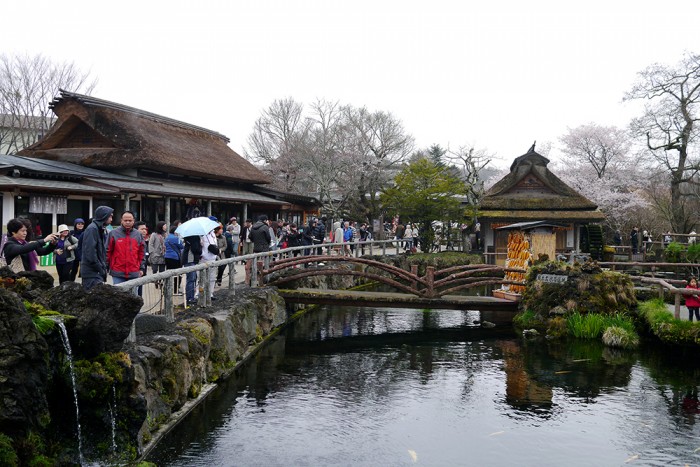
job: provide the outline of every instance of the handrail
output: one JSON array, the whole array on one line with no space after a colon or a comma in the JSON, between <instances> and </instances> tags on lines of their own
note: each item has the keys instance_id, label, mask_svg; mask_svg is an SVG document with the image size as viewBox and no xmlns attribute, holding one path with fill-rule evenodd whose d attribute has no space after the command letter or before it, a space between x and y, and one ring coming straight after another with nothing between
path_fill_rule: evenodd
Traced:
<instances>
[{"instance_id":1,"label":"handrail","mask_svg":"<svg viewBox=\"0 0 700 467\"><path fill-rule=\"evenodd\" d=\"M660 298L664 299L664 290L667 290L674 295L674 315L675 319L680 319L680 300L681 296L700 296L700 289L677 288L669 282L680 283L684 283L687 281L675 280L673 281L655 278L650 278L642 277L639 278L640 282L654 284L658 285Z\"/></svg>"},{"instance_id":2,"label":"handrail","mask_svg":"<svg viewBox=\"0 0 700 467\"><path fill-rule=\"evenodd\" d=\"M372 255L375 250L383 256L387 255L387 249L395 249L397 255L403 246L405 239L388 239L386 240L375 240L325 243L286 248L216 260L164 271L129 280L114 286L132 291L147 284L156 283L162 283L163 300L165 317L167 322L174 322L173 285L171 278L194 272L206 271L205 275L200 272L197 286L199 289L198 304L205 307L211 305L210 275L221 266L229 266L229 279L228 288L235 294L235 283L233 269L235 262L251 261L250 274L250 285L257 286L259 262L267 269L272 258L300 251L326 251L321 255L309 255L310 263L322 256L330 258L336 247L343 247L354 245L354 254L355 258L365 255L364 251L369 248L368 254ZM135 325L132 325L132 332L129 338L132 343L135 339ZM304 261L305 255L293 257L295 261ZM503 278L500 283L516 283ZM452 274L452 279L463 274Z\"/></svg>"}]
</instances>

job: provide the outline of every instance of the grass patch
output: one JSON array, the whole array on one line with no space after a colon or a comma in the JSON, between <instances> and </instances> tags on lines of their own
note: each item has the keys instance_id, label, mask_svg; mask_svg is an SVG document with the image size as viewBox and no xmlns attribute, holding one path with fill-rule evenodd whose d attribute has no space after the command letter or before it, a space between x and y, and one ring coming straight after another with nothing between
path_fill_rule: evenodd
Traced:
<instances>
[{"instance_id":1,"label":"grass patch","mask_svg":"<svg viewBox=\"0 0 700 467\"><path fill-rule=\"evenodd\" d=\"M700 344L700 323L680 320L675 319L673 315L669 312L663 300L659 299L655 299L640 303L639 312L641 317L647 324L652 334L659 338L664 343L679 345L696 345Z\"/></svg>"},{"instance_id":2,"label":"grass patch","mask_svg":"<svg viewBox=\"0 0 700 467\"><path fill-rule=\"evenodd\" d=\"M521 330L534 328L542 330L545 328L546 324L545 320L539 315L532 310L528 309L522 312L517 314L513 319L513 323L515 327Z\"/></svg>"},{"instance_id":3,"label":"grass patch","mask_svg":"<svg viewBox=\"0 0 700 467\"><path fill-rule=\"evenodd\" d=\"M593 313L583 314L575 312L567 316L567 329L570 335L577 338L590 339L597 339L601 337L606 330L611 327L619 328L629 333L636 335L634 324L631 318L623 314L607 315Z\"/></svg>"}]
</instances>

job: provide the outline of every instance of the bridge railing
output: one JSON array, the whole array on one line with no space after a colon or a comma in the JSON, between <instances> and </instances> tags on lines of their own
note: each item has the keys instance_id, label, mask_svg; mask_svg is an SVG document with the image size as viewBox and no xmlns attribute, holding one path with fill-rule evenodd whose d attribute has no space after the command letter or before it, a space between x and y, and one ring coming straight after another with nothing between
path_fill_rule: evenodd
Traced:
<instances>
[{"instance_id":1,"label":"bridge railing","mask_svg":"<svg viewBox=\"0 0 700 467\"><path fill-rule=\"evenodd\" d=\"M211 305L211 278L216 276L219 266L224 266L228 272L227 288L235 293L236 287L234 267L235 263L250 261L250 271L245 282L252 286L257 286L260 279L260 267L267 268L271 262L281 258L297 255L301 257L320 253L321 255L348 254L358 258L365 255L376 255L399 254L404 247L404 241L399 239L327 243L286 248L216 260L147 275L115 285L135 293L140 289L145 291L149 283L159 286L148 290L155 290L157 297L150 297L151 303L144 306L149 312L156 309L164 314L169 322L174 321L174 313L176 298L174 279L178 276L184 286L188 273L197 273L198 277L195 292L197 296L197 304L204 307ZM181 295L182 305L187 306L185 292Z\"/></svg>"}]
</instances>

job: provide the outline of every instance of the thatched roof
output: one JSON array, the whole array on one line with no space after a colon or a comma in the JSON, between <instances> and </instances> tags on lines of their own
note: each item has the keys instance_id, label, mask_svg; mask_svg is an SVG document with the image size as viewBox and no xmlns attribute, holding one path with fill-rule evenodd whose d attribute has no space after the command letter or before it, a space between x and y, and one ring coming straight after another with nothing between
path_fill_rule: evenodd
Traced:
<instances>
[{"instance_id":1,"label":"thatched roof","mask_svg":"<svg viewBox=\"0 0 700 467\"><path fill-rule=\"evenodd\" d=\"M248 183L269 183L268 177L228 146L228 138L210 130L116 103L61 90L61 96L54 99L51 106L58 119L45 138L20 152L21 155L70 162L101 169L145 169L211 179Z\"/></svg>"},{"instance_id":2,"label":"thatched roof","mask_svg":"<svg viewBox=\"0 0 700 467\"><path fill-rule=\"evenodd\" d=\"M549 160L535 151L533 145L527 153L515 159L510 168L510 173L491 187L484 196L481 206L482 213L486 214L490 211L546 211L550 212L563 211L596 211L597 205L574 190L553 174L547 167Z\"/></svg>"}]
</instances>

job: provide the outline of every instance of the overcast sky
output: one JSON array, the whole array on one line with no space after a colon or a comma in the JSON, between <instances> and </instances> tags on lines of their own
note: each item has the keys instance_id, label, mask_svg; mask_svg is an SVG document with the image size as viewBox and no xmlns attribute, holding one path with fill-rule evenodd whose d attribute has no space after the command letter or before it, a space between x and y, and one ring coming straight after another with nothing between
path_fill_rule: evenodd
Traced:
<instances>
[{"instance_id":1,"label":"overcast sky","mask_svg":"<svg viewBox=\"0 0 700 467\"><path fill-rule=\"evenodd\" d=\"M624 126L639 109L620 101L640 70L655 62L675 64L685 51L700 52L700 31L695 23L700 16L700 1L596 0L584 2L462 1L246 1L40 1L7 2L2 8L4 19L0 28L0 51L7 53L42 53L58 61L71 61L100 79L92 95L205 127L229 136L232 148L242 154L254 122L274 99L290 97L307 105L317 98L391 112L415 138L417 148L437 144L454 148L467 143L486 148L506 165L529 148L534 140L555 142L568 128L587 123Z\"/></svg>"}]
</instances>

